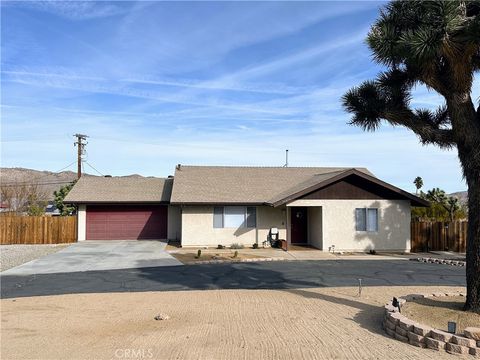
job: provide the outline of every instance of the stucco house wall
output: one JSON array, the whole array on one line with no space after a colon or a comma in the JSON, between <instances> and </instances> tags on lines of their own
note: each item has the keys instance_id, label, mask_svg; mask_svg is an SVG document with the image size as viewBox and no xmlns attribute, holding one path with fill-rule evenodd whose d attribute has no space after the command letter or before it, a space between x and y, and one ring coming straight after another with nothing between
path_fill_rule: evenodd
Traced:
<instances>
[{"instance_id":1,"label":"stucco house wall","mask_svg":"<svg viewBox=\"0 0 480 360\"><path fill-rule=\"evenodd\" d=\"M315 207L321 207L322 215L322 237L323 243L322 250L328 251L330 246L335 245L335 251L367 251L371 249L378 251L410 251L410 224L411 214L410 201L406 200L297 200L286 205L290 207L296 206ZM374 232L356 231L355 224L355 208L378 208L378 231Z\"/></svg>"},{"instance_id":2,"label":"stucco house wall","mask_svg":"<svg viewBox=\"0 0 480 360\"><path fill-rule=\"evenodd\" d=\"M322 211L322 207L309 207L307 216L308 218L308 241L310 245L318 249L322 249L323 245L323 230Z\"/></svg>"},{"instance_id":3,"label":"stucco house wall","mask_svg":"<svg viewBox=\"0 0 480 360\"><path fill-rule=\"evenodd\" d=\"M82 241L86 240L86 205L84 204L79 204L77 210L77 241Z\"/></svg>"},{"instance_id":4,"label":"stucco house wall","mask_svg":"<svg viewBox=\"0 0 480 360\"><path fill-rule=\"evenodd\" d=\"M286 208L275 208L264 206L257 206L257 228L213 228L213 216L214 206L188 205L190 206L182 206L181 217L181 239L182 247L215 247L220 244L225 246L229 246L234 243L242 244L245 246L251 246L255 243L262 245L263 241L267 240L270 228L275 227L279 228L280 238L286 239Z\"/></svg>"}]
</instances>

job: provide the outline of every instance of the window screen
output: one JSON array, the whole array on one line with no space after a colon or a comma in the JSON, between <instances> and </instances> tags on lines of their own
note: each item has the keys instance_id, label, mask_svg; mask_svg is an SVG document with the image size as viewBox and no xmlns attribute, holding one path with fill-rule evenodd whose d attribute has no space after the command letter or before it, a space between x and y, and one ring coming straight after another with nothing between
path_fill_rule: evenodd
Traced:
<instances>
[{"instance_id":1,"label":"window screen","mask_svg":"<svg viewBox=\"0 0 480 360\"><path fill-rule=\"evenodd\" d=\"M241 206L228 206L224 208L224 227L227 228L236 228L245 227L245 207Z\"/></svg>"},{"instance_id":2,"label":"window screen","mask_svg":"<svg viewBox=\"0 0 480 360\"><path fill-rule=\"evenodd\" d=\"M355 210L356 224L356 231L366 231L366 209L364 208L358 208Z\"/></svg>"},{"instance_id":3,"label":"window screen","mask_svg":"<svg viewBox=\"0 0 480 360\"><path fill-rule=\"evenodd\" d=\"M223 207L214 207L213 226L215 228L223 228Z\"/></svg>"},{"instance_id":4,"label":"window screen","mask_svg":"<svg viewBox=\"0 0 480 360\"><path fill-rule=\"evenodd\" d=\"M378 210L374 208L368 208L367 211L367 223L366 230L369 231L378 231Z\"/></svg>"},{"instance_id":5,"label":"window screen","mask_svg":"<svg viewBox=\"0 0 480 360\"><path fill-rule=\"evenodd\" d=\"M247 207L247 215L246 226L249 228L255 228L256 226L256 208L254 207Z\"/></svg>"}]
</instances>

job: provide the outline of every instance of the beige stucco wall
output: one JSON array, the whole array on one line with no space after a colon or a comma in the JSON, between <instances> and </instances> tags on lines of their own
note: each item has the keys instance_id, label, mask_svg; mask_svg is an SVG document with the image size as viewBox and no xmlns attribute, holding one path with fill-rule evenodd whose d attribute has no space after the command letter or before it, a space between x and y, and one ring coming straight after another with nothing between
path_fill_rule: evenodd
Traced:
<instances>
[{"instance_id":1,"label":"beige stucco wall","mask_svg":"<svg viewBox=\"0 0 480 360\"><path fill-rule=\"evenodd\" d=\"M225 246L229 246L233 243L239 243L245 246L250 246L257 242L260 246L263 241L267 240L268 234L271 227L277 227L280 231L280 238L286 239L286 221L285 208L275 208L264 206L257 206L257 228L213 228L213 206L183 206L181 213L182 222L181 223L181 242L183 247L215 247L220 244Z\"/></svg>"},{"instance_id":2,"label":"beige stucco wall","mask_svg":"<svg viewBox=\"0 0 480 360\"><path fill-rule=\"evenodd\" d=\"M179 206L175 206L169 205L168 208L168 219L167 232L167 236L169 240L180 240L181 236L181 209Z\"/></svg>"},{"instance_id":3,"label":"beige stucco wall","mask_svg":"<svg viewBox=\"0 0 480 360\"><path fill-rule=\"evenodd\" d=\"M366 251L373 249L380 251L410 251L410 223L411 213L410 202L406 200L297 200L288 204L289 207L293 206L322 207L323 250L327 252L331 245L335 245L335 249L339 251ZM378 208L378 232L357 232L355 228L355 209L365 207Z\"/></svg>"},{"instance_id":4,"label":"beige stucco wall","mask_svg":"<svg viewBox=\"0 0 480 360\"><path fill-rule=\"evenodd\" d=\"M322 207L315 206L317 207L309 207L307 216L308 220L308 241L310 245L318 249L322 249L323 236L322 221Z\"/></svg>"},{"instance_id":5,"label":"beige stucco wall","mask_svg":"<svg viewBox=\"0 0 480 360\"><path fill-rule=\"evenodd\" d=\"M77 234L77 241L82 241L86 240L86 205L82 204L83 205L78 205L77 214L77 229L78 227Z\"/></svg>"}]
</instances>

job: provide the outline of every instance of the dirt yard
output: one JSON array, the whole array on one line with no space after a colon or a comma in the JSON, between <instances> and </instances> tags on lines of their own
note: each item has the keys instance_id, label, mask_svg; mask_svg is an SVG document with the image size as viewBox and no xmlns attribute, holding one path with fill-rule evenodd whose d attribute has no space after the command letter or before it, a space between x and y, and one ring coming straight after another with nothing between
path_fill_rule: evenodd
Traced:
<instances>
[{"instance_id":1,"label":"dirt yard","mask_svg":"<svg viewBox=\"0 0 480 360\"><path fill-rule=\"evenodd\" d=\"M462 311L463 305L465 301L465 297L434 297L430 298L417 299L406 303L402 309L403 315L415 321L432 327L446 331L448 330L448 321L455 321L457 324L457 333L461 334L466 327L478 327L480 323L480 315Z\"/></svg>"},{"instance_id":2,"label":"dirt yard","mask_svg":"<svg viewBox=\"0 0 480 360\"><path fill-rule=\"evenodd\" d=\"M223 290L68 295L31 298L6 299L1 301L1 359L246 359L453 359L448 353L416 348L385 336L380 324L383 313L382 305L394 296L418 292L455 291L463 289L454 287L372 287L363 289L362 298L357 297L357 288L328 288L281 290ZM165 313L171 319L155 321L154 316Z\"/></svg>"}]
</instances>

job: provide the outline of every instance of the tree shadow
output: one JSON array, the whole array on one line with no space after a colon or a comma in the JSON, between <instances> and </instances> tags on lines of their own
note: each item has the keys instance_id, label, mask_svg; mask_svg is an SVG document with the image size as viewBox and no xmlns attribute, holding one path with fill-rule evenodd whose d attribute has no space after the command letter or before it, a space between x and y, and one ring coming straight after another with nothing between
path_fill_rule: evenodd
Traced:
<instances>
[{"instance_id":1,"label":"tree shadow","mask_svg":"<svg viewBox=\"0 0 480 360\"><path fill-rule=\"evenodd\" d=\"M81 293L132 292L157 291L179 291L217 289L297 289L317 287L349 287L358 285L358 279L362 278L364 286L465 286L464 269L449 267L440 268L434 264L426 264L401 260L340 260L249 262L226 264L212 264L173 266L166 261L164 266L153 266L147 261L138 260L137 268L110 270L28 275L1 275L1 298L29 296Z\"/></svg>"},{"instance_id":2,"label":"tree shadow","mask_svg":"<svg viewBox=\"0 0 480 360\"><path fill-rule=\"evenodd\" d=\"M388 337L385 333L381 326L384 308L380 306L371 305L360 301L361 298L357 301L349 299L306 290L304 289L287 289L286 292L310 299L320 300L353 308L360 311L350 319L355 322L363 328L373 333Z\"/></svg>"}]
</instances>

